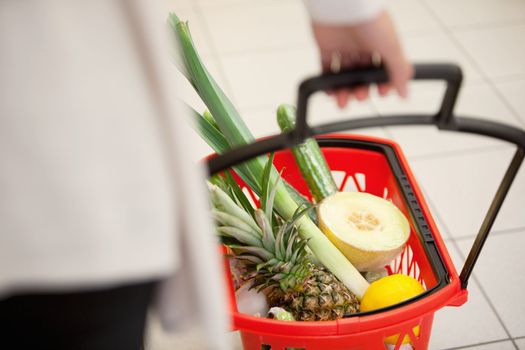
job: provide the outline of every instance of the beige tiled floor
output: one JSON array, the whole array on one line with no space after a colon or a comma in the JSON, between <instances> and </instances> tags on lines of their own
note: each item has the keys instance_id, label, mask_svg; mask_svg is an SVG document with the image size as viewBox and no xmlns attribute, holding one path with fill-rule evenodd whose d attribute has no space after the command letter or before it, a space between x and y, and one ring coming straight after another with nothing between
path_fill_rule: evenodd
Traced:
<instances>
[{"instance_id":1,"label":"beige tiled floor","mask_svg":"<svg viewBox=\"0 0 525 350\"><path fill-rule=\"evenodd\" d=\"M278 130L274 122L274 110L279 103L294 103L297 83L307 76L318 72L316 51L308 28L308 20L300 0L167 0L171 8L188 21L204 60L221 85L230 95L256 136L275 134ZM451 61L461 65L465 74L465 81L456 110L458 114L496 120L525 129L525 0L391 0L388 5L396 21L408 55L415 62ZM365 132L395 139L403 148L445 237L450 253L459 269L469 249L486 209L513 151L511 146L501 142L475 136L441 132L425 127L398 127L369 130ZM523 297L525 261L522 253L525 246L525 170L521 170L501 211L469 285L470 297L467 304L459 308L445 308L436 313L430 349L525 349L525 301ZM358 116L410 112L431 112L437 108L442 91L440 84L419 83L411 85L411 98L407 101L400 101L393 97L371 100L340 112L326 96L316 96L312 103L312 123ZM153 322L150 333L148 350L200 349L199 334L194 332L176 336L163 334ZM186 100L198 109L204 108L189 91ZM241 348L235 335L236 350ZM210 151L202 145L203 154Z\"/></svg>"}]
</instances>

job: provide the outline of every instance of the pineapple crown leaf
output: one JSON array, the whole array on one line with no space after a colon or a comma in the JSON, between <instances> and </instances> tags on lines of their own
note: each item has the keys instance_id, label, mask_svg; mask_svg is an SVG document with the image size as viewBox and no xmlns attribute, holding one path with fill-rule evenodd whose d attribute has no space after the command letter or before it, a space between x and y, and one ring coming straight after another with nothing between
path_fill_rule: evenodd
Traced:
<instances>
[{"instance_id":1,"label":"pineapple crown leaf","mask_svg":"<svg viewBox=\"0 0 525 350\"><path fill-rule=\"evenodd\" d=\"M285 254L286 261L290 261L293 255L294 251L294 247L298 246L297 242L298 236L298 230L295 229L290 235L289 240L288 238L287 246Z\"/></svg>"},{"instance_id":2,"label":"pineapple crown leaf","mask_svg":"<svg viewBox=\"0 0 525 350\"><path fill-rule=\"evenodd\" d=\"M262 234L260 229L256 230L253 227L237 217L225 212L220 211L216 209L212 209L212 216L217 223L224 226L234 227L245 231L251 235L255 238L261 238Z\"/></svg>"},{"instance_id":3,"label":"pineapple crown leaf","mask_svg":"<svg viewBox=\"0 0 525 350\"><path fill-rule=\"evenodd\" d=\"M280 260L283 260L284 257L282 253L281 247L283 243L285 236L285 232L287 228L287 226L286 225L282 225L278 230L275 240L274 247L274 253L276 257Z\"/></svg>"},{"instance_id":4,"label":"pineapple crown leaf","mask_svg":"<svg viewBox=\"0 0 525 350\"><path fill-rule=\"evenodd\" d=\"M270 228L272 225L274 200L275 200L276 193L280 183L281 179L282 169L281 171L274 181L272 185L271 184L271 189L268 195L268 197L266 201L266 205L264 208L264 210L270 224Z\"/></svg>"},{"instance_id":5,"label":"pineapple crown leaf","mask_svg":"<svg viewBox=\"0 0 525 350\"><path fill-rule=\"evenodd\" d=\"M295 226L300 219L307 213L312 210L316 207L315 205L307 206L307 205L303 203L304 204L299 205L297 209L295 211L291 219L292 220L287 221L285 225L291 227Z\"/></svg>"},{"instance_id":6,"label":"pineapple crown leaf","mask_svg":"<svg viewBox=\"0 0 525 350\"><path fill-rule=\"evenodd\" d=\"M274 153L271 153L268 159L264 168L262 177L261 182L261 190L262 188L260 199L260 207L267 213L269 208L271 216L271 211L273 207L273 203L270 201L271 185L270 177L271 175L271 170L273 165ZM272 222L272 216L269 217L270 227Z\"/></svg>"},{"instance_id":7,"label":"pineapple crown leaf","mask_svg":"<svg viewBox=\"0 0 525 350\"><path fill-rule=\"evenodd\" d=\"M229 187L224 178L221 176L217 174L213 175L208 179L209 183L217 186L223 190L225 192L227 192Z\"/></svg>"},{"instance_id":8,"label":"pineapple crown leaf","mask_svg":"<svg viewBox=\"0 0 525 350\"><path fill-rule=\"evenodd\" d=\"M229 170L224 172L225 177L225 181L229 187L231 192L231 195L242 208L252 216L252 218L255 218L254 213L255 210L252 204L247 197L239 185L235 180Z\"/></svg>"},{"instance_id":9,"label":"pineapple crown leaf","mask_svg":"<svg viewBox=\"0 0 525 350\"><path fill-rule=\"evenodd\" d=\"M274 252L273 248L275 243L275 239L271 225L267 217L263 211L258 208L255 212L255 218L262 232L262 244L266 250Z\"/></svg>"},{"instance_id":10,"label":"pineapple crown leaf","mask_svg":"<svg viewBox=\"0 0 525 350\"><path fill-rule=\"evenodd\" d=\"M221 225L217 230L235 254L235 256L253 275L253 289L262 290L270 287L280 289L285 292L291 290L296 291L302 288L302 283L310 274L308 255L306 248L307 240L300 238L296 222L312 208L302 204L294 213L291 220L285 220L272 210L275 197L275 190L281 180L281 173L275 179L270 171L273 160L273 153L268 159L263 176L259 209L254 209L251 215L242 203L241 194L245 196L240 187L236 189L231 187L235 181L232 176L225 173L227 192L219 186L211 185L212 201L215 208L213 214L217 222Z\"/></svg>"},{"instance_id":11,"label":"pineapple crown leaf","mask_svg":"<svg viewBox=\"0 0 525 350\"><path fill-rule=\"evenodd\" d=\"M249 232L239 228L230 226L221 226L217 228L218 234L223 237L233 238L242 244L250 245L251 246L255 246L260 245L260 239L253 234Z\"/></svg>"},{"instance_id":12,"label":"pineapple crown leaf","mask_svg":"<svg viewBox=\"0 0 525 350\"><path fill-rule=\"evenodd\" d=\"M273 254L272 254L268 252L263 248L256 246L246 246L231 244L230 247L231 248L237 253L237 252L243 254L243 253L249 255L255 255L259 257L264 261L268 261L273 258Z\"/></svg>"},{"instance_id":13,"label":"pineapple crown leaf","mask_svg":"<svg viewBox=\"0 0 525 350\"><path fill-rule=\"evenodd\" d=\"M256 231L260 229L255 221L250 214L246 212L243 208L239 207L229 195L218 186L213 184L209 184L209 187L212 203L218 211L224 212L236 217L252 227Z\"/></svg>"}]
</instances>

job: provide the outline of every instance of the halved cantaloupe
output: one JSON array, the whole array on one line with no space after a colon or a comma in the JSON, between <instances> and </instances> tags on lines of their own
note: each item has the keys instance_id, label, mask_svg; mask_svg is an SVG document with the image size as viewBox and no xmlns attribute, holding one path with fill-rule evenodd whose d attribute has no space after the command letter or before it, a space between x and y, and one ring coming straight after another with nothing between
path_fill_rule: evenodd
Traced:
<instances>
[{"instance_id":1,"label":"halved cantaloupe","mask_svg":"<svg viewBox=\"0 0 525 350\"><path fill-rule=\"evenodd\" d=\"M359 271L368 271L378 269L391 262L403 249L410 234L410 226L405 216L392 202L368 193L356 192L339 192L324 199L320 204L318 210L319 226L326 235L351 262Z\"/></svg>"}]
</instances>

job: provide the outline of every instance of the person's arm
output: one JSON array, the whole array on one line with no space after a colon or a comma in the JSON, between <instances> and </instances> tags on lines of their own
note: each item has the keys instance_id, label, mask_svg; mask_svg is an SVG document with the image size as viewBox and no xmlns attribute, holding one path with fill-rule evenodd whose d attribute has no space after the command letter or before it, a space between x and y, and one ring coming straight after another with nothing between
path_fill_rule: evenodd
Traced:
<instances>
[{"instance_id":1,"label":"person's arm","mask_svg":"<svg viewBox=\"0 0 525 350\"><path fill-rule=\"evenodd\" d=\"M313 32L319 49L321 64L323 71L331 71L356 67L370 66L380 60L385 66L389 75L390 83L379 85L378 89L381 96L385 96L393 87L402 98L407 96L407 84L413 73L412 67L405 56L393 23L381 0L304 0L307 9L311 16ZM340 107L344 107L352 97L361 100L368 98L369 92L369 87L360 87L355 89L344 89L336 92L337 101Z\"/></svg>"}]
</instances>

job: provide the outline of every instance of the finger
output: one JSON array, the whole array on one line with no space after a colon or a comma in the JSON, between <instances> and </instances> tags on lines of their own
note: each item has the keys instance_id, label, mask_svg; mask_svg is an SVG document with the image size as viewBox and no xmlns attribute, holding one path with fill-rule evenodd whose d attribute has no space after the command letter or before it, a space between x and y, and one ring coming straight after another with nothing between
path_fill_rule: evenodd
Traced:
<instances>
[{"instance_id":1,"label":"finger","mask_svg":"<svg viewBox=\"0 0 525 350\"><path fill-rule=\"evenodd\" d=\"M337 91L336 99L338 104L339 108L345 108L348 104L350 98L350 94L349 90L345 89L342 89Z\"/></svg>"},{"instance_id":2,"label":"finger","mask_svg":"<svg viewBox=\"0 0 525 350\"><path fill-rule=\"evenodd\" d=\"M382 61L386 68L390 83L400 96L404 98L407 96L408 90L408 82L411 78L413 74L413 68L406 58L397 35L393 22L387 12L384 12L381 16L380 21L382 21L383 28L383 32L388 32L390 36L388 37L386 43L382 38L378 39L379 46L377 52L380 56Z\"/></svg>"},{"instance_id":3,"label":"finger","mask_svg":"<svg viewBox=\"0 0 525 350\"><path fill-rule=\"evenodd\" d=\"M378 92L381 97L384 97L388 95L391 89L391 86L392 85L383 83L384 84L378 84L377 88Z\"/></svg>"},{"instance_id":4,"label":"finger","mask_svg":"<svg viewBox=\"0 0 525 350\"><path fill-rule=\"evenodd\" d=\"M360 58L358 53L354 52L349 52L351 53L344 53L341 57L341 68L347 70L351 69L357 66L358 66Z\"/></svg>"},{"instance_id":5,"label":"finger","mask_svg":"<svg viewBox=\"0 0 525 350\"><path fill-rule=\"evenodd\" d=\"M323 73L336 73L343 69L345 65L344 56L341 52L337 51L333 51L329 52L324 50L321 54L321 65Z\"/></svg>"},{"instance_id":6,"label":"finger","mask_svg":"<svg viewBox=\"0 0 525 350\"><path fill-rule=\"evenodd\" d=\"M391 84L397 92L402 98L406 98L408 94L408 81L412 78L413 74L413 67L405 58L400 52L396 52L390 57L384 57L383 55L383 60L386 66L387 71Z\"/></svg>"},{"instance_id":7,"label":"finger","mask_svg":"<svg viewBox=\"0 0 525 350\"><path fill-rule=\"evenodd\" d=\"M322 73L333 73L334 67L333 58L334 60L334 54L325 50L324 50L320 52L320 54ZM327 95L331 97L336 96L338 91L336 90L330 89L332 90L326 90L324 91Z\"/></svg>"},{"instance_id":8,"label":"finger","mask_svg":"<svg viewBox=\"0 0 525 350\"><path fill-rule=\"evenodd\" d=\"M372 54L367 52L361 52L359 55L358 66L363 68L370 67L373 65L372 60Z\"/></svg>"},{"instance_id":9,"label":"finger","mask_svg":"<svg viewBox=\"0 0 525 350\"><path fill-rule=\"evenodd\" d=\"M353 89L352 94L358 101L363 101L369 98L369 86L367 85L362 85L364 86L359 86Z\"/></svg>"},{"instance_id":10,"label":"finger","mask_svg":"<svg viewBox=\"0 0 525 350\"><path fill-rule=\"evenodd\" d=\"M320 59L321 63L322 73L328 73L332 72L333 63L334 56L333 52L324 50L320 52Z\"/></svg>"}]
</instances>

